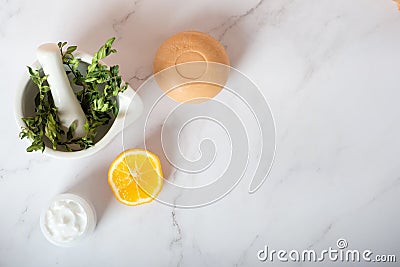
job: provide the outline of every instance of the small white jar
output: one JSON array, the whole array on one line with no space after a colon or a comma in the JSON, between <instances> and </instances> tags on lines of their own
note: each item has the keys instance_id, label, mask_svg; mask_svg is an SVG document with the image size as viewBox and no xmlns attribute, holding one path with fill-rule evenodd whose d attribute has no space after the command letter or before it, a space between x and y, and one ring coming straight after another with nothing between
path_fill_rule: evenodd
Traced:
<instances>
[{"instance_id":1,"label":"small white jar","mask_svg":"<svg viewBox=\"0 0 400 267\"><path fill-rule=\"evenodd\" d=\"M43 211L40 218L40 226L44 235L48 241L55 245L65 247L71 247L76 245L93 232L97 221L95 209L90 203L81 197L70 193L56 195L50 202L49 204Z\"/></svg>"}]
</instances>

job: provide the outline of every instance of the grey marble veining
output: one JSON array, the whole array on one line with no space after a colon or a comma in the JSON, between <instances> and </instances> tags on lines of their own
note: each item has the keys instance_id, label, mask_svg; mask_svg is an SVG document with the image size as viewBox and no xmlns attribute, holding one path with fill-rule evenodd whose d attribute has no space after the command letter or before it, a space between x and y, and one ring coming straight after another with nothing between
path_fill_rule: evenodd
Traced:
<instances>
[{"instance_id":1,"label":"grey marble veining","mask_svg":"<svg viewBox=\"0 0 400 267\"><path fill-rule=\"evenodd\" d=\"M352 249L370 249L376 253L397 255L399 261L400 233L399 226L400 167L398 158L400 129L399 85L400 53L400 13L392 1L359 0L351 1L306 0L202 1L76 1L62 2L43 0L39 1L2 1L0 11L0 40L3 52L0 70L3 74L1 106L2 131L0 161L0 199L3 215L0 221L0 266L261 266L271 264L257 260L257 252L266 245L274 249L322 250L335 245L339 238L345 238ZM210 33L225 46L233 66L248 76L257 84L269 103L275 119L277 147L275 162L267 180L256 194L248 194L248 182L240 183L228 196L213 204L199 209L178 209L155 202L137 207L125 207L115 200L107 184L107 167L124 147L121 134L105 149L89 159L66 161L47 158L39 153L28 155L25 151L26 143L19 140L14 118L14 91L25 68L35 60L35 49L42 42L65 40L93 53L109 36L115 36L118 53L106 61L110 64L119 64L123 76L136 90L152 75L152 62L157 48L165 38L179 31L192 29ZM68 249L57 248L46 241L39 229L39 215L50 197L76 187L86 190L101 218L93 235L79 246ZM190 159L200 156L196 145L213 129L189 129L180 146ZM188 182L187 176L175 171L169 171L169 180L179 183ZM316 262L273 263L279 266L317 266ZM129 141L129 147L144 145L140 136ZM204 175L212 176L223 170L223 166L217 166ZM396 263L368 263L372 266L396 266ZM125 133L135 136L139 129L132 127ZM341 266L337 261L322 266ZM348 266L365 266L365 263L352 263ZM196 176L194 182L201 182L202 176ZM222 157L227 150L217 154Z\"/></svg>"}]
</instances>

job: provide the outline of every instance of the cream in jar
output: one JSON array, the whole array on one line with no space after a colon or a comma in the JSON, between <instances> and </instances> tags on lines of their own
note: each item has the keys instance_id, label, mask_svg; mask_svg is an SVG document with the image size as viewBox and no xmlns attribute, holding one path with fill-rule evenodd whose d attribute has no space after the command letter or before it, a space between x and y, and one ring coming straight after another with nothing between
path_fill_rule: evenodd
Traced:
<instances>
[{"instance_id":1,"label":"cream in jar","mask_svg":"<svg viewBox=\"0 0 400 267\"><path fill-rule=\"evenodd\" d=\"M69 194L62 194L55 197L51 202L47 208L43 211L40 222L42 231L46 238L52 243L59 246L72 246L76 244L94 230L96 223L96 215L92 206L85 200L77 195Z\"/></svg>"}]
</instances>

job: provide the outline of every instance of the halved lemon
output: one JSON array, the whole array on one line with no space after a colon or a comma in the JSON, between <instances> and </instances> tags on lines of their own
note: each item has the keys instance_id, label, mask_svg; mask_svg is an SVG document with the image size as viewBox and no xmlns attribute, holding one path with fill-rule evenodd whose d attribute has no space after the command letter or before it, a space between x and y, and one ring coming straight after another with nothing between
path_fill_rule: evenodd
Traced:
<instances>
[{"instance_id":1,"label":"halved lemon","mask_svg":"<svg viewBox=\"0 0 400 267\"><path fill-rule=\"evenodd\" d=\"M158 195L161 190L163 183L163 177L162 170L159 158L155 154L143 149L130 149L121 153L112 163L109 169L108 176L108 182L117 200L126 205L134 206L150 202Z\"/></svg>"}]
</instances>

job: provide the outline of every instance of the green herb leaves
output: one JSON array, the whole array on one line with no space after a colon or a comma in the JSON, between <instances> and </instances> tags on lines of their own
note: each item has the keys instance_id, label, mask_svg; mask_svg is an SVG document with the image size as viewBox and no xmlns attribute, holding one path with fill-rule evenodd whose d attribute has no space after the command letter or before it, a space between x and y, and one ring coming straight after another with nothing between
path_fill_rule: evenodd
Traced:
<instances>
[{"instance_id":1,"label":"green herb leaves","mask_svg":"<svg viewBox=\"0 0 400 267\"><path fill-rule=\"evenodd\" d=\"M61 136L64 133L60 126L59 120L57 114L57 110L54 106L54 102L50 93L50 89L47 83L47 76L41 76L39 70L34 70L28 66L28 71L29 71L31 80L37 85L39 91L35 99L35 108L36 116L23 118L22 119L26 125L20 133L20 138L27 138L31 140L32 144L27 149L28 152L39 150L43 151L45 148L43 137L46 136L52 144L53 149L56 149L57 143Z\"/></svg>"},{"instance_id":2,"label":"green herb leaves","mask_svg":"<svg viewBox=\"0 0 400 267\"><path fill-rule=\"evenodd\" d=\"M39 91L35 99L35 116L22 118L26 126L22 128L20 135L20 139L27 138L33 142L27 149L28 152L39 150L44 151L45 147L45 138L51 143L52 148L56 150L61 148L68 151L86 149L94 145L98 127L108 124L118 113L118 108L116 97L119 93L125 91L128 86L127 84L123 84L118 65L112 66L109 68L98 61L117 51L111 48L115 38L110 38L94 55L91 64L84 68L80 68L80 66L86 66L86 63L82 63L79 58L74 57L74 53L77 48L76 46L70 46L65 49L67 42L58 42L64 65L68 68L67 74L73 75L73 83L82 88L75 93L87 118L87 122L84 126L86 134L83 138L72 138L76 127L75 123L71 124L66 134L62 128L57 113L57 109L54 104L47 81L47 76L41 75L39 70L34 70L28 67L31 79L36 85ZM79 69L85 69L82 73Z\"/></svg>"}]
</instances>

